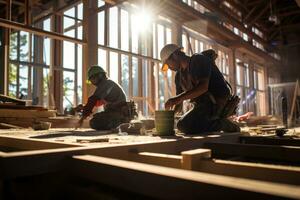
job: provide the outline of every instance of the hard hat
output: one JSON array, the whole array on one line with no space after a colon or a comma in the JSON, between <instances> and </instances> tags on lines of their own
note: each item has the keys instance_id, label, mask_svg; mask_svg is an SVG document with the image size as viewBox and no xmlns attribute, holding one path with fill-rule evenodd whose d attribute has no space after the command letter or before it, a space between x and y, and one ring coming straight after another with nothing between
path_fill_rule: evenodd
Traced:
<instances>
[{"instance_id":1,"label":"hard hat","mask_svg":"<svg viewBox=\"0 0 300 200\"><path fill-rule=\"evenodd\" d=\"M90 80L92 76L93 76L100 73L106 73L104 69L102 67L98 66L94 65L96 66L91 66L88 70L88 80Z\"/></svg>"},{"instance_id":2,"label":"hard hat","mask_svg":"<svg viewBox=\"0 0 300 200\"><path fill-rule=\"evenodd\" d=\"M218 55L213 49L209 49L207 50L206 50L202 52L201 53L205 56L209 57L210 58L214 61L217 59Z\"/></svg>"},{"instance_id":3,"label":"hard hat","mask_svg":"<svg viewBox=\"0 0 300 200\"><path fill-rule=\"evenodd\" d=\"M166 71L168 69L168 65L164 62L168 61L166 60L177 50L182 48L175 44L168 44L166 45L162 48L160 52L160 56L162 64L162 68L161 69L162 71Z\"/></svg>"}]
</instances>

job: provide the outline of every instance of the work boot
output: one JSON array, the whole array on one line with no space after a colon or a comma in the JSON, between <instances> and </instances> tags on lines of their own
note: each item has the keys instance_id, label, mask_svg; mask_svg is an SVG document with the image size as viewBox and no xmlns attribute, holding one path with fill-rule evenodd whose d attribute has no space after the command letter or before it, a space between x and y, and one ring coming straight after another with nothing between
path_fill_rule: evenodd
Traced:
<instances>
[{"instance_id":1,"label":"work boot","mask_svg":"<svg viewBox=\"0 0 300 200\"><path fill-rule=\"evenodd\" d=\"M236 124L230 120L228 119L222 119L220 120L221 124L221 130L223 130L225 132L240 132L240 127Z\"/></svg>"},{"instance_id":2,"label":"work boot","mask_svg":"<svg viewBox=\"0 0 300 200\"><path fill-rule=\"evenodd\" d=\"M216 131L233 132L240 132L240 127L238 125L231 121L227 119L218 119L214 121L210 127L210 131Z\"/></svg>"}]
</instances>

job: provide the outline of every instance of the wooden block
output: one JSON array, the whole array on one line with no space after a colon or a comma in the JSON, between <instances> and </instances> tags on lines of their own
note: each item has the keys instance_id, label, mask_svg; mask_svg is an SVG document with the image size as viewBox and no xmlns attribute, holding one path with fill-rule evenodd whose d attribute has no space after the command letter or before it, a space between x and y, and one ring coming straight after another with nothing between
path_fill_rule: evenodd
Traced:
<instances>
[{"instance_id":1,"label":"wooden block","mask_svg":"<svg viewBox=\"0 0 300 200\"><path fill-rule=\"evenodd\" d=\"M203 159L206 159L211 157L211 150L209 149L197 149L193 150L185 151L181 152L182 158L182 168L185 169L192 170L197 162L198 162Z\"/></svg>"}]
</instances>

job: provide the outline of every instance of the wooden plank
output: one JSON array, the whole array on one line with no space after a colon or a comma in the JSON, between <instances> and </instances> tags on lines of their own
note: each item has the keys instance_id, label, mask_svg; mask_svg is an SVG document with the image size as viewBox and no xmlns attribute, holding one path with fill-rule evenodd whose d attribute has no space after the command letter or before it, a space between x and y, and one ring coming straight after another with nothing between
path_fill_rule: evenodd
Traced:
<instances>
[{"instance_id":1,"label":"wooden plank","mask_svg":"<svg viewBox=\"0 0 300 200\"><path fill-rule=\"evenodd\" d=\"M133 153L129 155L129 159L127 160L138 162L157 165L162 166L176 168L181 168L181 163L182 157L178 155L164 154L160 153L146 152L141 152L137 153Z\"/></svg>"},{"instance_id":2,"label":"wooden plank","mask_svg":"<svg viewBox=\"0 0 300 200\"><path fill-rule=\"evenodd\" d=\"M211 149L213 157L220 155L242 156L247 157L259 159L269 160L273 160L287 162L291 162L300 163L300 147L283 146L265 145L246 144L232 143L209 142L204 145L207 148Z\"/></svg>"},{"instance_id":3,"label":"wooden plank","mask_svg":"<svg viewBox=\"0 0 300 200\"><path fill-rule=\"evenodd\" d=\"M23 127L13 125L11 124L4 123L0 123L0 129L19 129Z\"/></svg>"},{"instance_id":4,"label":"wooden plank","mask_svg":"<svg viewBox=\"0 0 300 200\"><path fill-rule=\"evenodd\" d=\"M49 109L39 106L29 106L19 105L15 105L6 103L2 104L4 103L0 103L0 109L4 108L5 109L16 109L31 110L47 110Z\"/></svg>"},{"instance_id":5,"label":"wooden plank","mask_svg":"<svg viewBox=\"0 0 300 200\"><path fill-rule=\"evenodd\" d=\"M17 109L19 110L13 109L0 109L0 119L1 117L6 118L20 118L18 117L27 118L36 118L41 117L39 118L48 117L55 117L56 115L56 111L54 110L50 110L46 111L42 110L29 110Z\"/></svg>"},{"instance_id":6,"label":"wooden plank","mask_svg":"<svg viewBox=\"0 0 300 200\"><path fill-rule=\"evenodd\" d=\"M193 170L209 173L244 178L282 183L300 185L300 168L298 167L282 166L278 165L262 164L243 162L222 160L215 159L211 160L203 159L193 164Z\"/></svg>"},{"instance_id":7,"label":"wooden plank","mask_svg":"<svg viewBox=\"0 0 300 200\"><path fill-rule=\"evenodd\" d=\"M259 136L242 136L240 137L241 143L248 144L255 144L272 145L278 145L295 146L300 146L300 139L284 138L280 138Z\"/></svg>"},{"instance_id":8,"label":"wooden plank","mask_svg":"<svg viewBox=\"0 0 300 200\"><path fill-rule=\"evenodd\" d=\"M209 149L197 149L193 150L185 151L181 152L182 158L182 168L185 169L191 170L194 169L195 164L203 159L212 157L211 156L211 150Z\"/></svg>"},{"instance_id":9,"label":"wooden plank","mask_svg":"<svg viewBox=\"0 0 300 200\"><path fill-rule=\"evenodd\" d=\"M13 148L21 150L19 151L30 150L36 150L61 148L72 147L78 147L82 145L74 144L63 143L57 142L53 142L42 140L37 139L21 138L9 136L0 136L0 146L10 147Z\"/></svg>"},{"instance_id":10,"label":"wooden plank","mask_svg":"<svg viewBox=\"0 0 300 200\"><path fill-rule=\"evenodd\" d=\"M88 179L123 190L144 195L147 197L161 199L201 199L205 198L210 199L222 199L226 198L233 199L243 198L252 199L271 199L275 198L300 199L300 187L290 185L236 178L191 171L184 170L139 163L96 156L86 155L81 156L73 156L70 162L70 172Z\"/></svg>"},{"instance_id":11,"label":"wooden plank","mask_svg":"<svg viewBox=\"0 0 300 200\"><path fill-rule=\"evenodd\" d=\"M25 106L26 102L26 101L15 98L0 94L0 102L12 102L18 104L16 105L21 105Z\"/></svg>"}]
</instances>

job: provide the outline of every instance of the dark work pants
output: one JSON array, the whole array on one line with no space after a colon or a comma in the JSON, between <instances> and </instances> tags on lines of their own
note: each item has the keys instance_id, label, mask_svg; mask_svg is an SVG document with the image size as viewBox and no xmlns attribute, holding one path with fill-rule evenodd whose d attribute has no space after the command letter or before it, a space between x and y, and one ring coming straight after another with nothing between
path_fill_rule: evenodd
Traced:
<instances>
[{"instance_id":1,"label":"dark work pants","mask_svg":"<svg viewBox=\"0 0 300 200\"><path fill-rule=\"evenodd\" d=\"M179 120L177 124L177 128L182 132L188 134L197 134L205 132L223 131L226 132L239 132L240 128L234 123L227 119L220 119L219 116L223 107L213 103L209 96L210 95L205 94L199 99L194 104L194 108L188 112L183 115Z\"/></svg>"},{"instance_id":2,"label":"dark work pants","mask_svg":"<svg viewBox=\"0 0 300 200\"><path fill-rule=\"evenodd\" d=\"M129 122L127 118L121 113L117 111L107 110L105 110L105 111L94 114L92 119L90 121L90 127L97 130L110 130L115 128L121 124L122 123Z\"/></svg>"}]
</instances>

